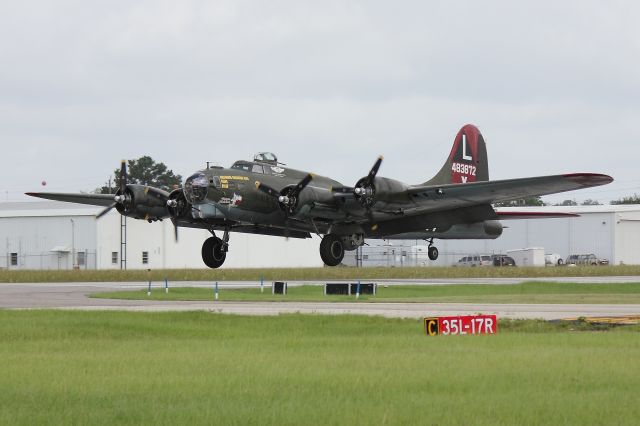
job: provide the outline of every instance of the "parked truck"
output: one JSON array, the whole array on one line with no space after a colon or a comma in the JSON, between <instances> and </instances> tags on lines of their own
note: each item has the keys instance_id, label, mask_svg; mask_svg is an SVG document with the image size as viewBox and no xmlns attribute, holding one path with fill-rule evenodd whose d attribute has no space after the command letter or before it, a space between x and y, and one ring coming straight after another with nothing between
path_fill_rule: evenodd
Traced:
<instances>
[{"instance_id":1,"label":"parked truck","mask_svg":"<svg viewBox=\"0 0 640 426\"><path fill-rule=\"evenodd\" d=\"M514 259L516 265L520 267L532 266L539 267L545 267L545 252L544 248L536 247L532 248L527 248L511 250L507 250L507 254Z\"/></svg>"}]
</instances>

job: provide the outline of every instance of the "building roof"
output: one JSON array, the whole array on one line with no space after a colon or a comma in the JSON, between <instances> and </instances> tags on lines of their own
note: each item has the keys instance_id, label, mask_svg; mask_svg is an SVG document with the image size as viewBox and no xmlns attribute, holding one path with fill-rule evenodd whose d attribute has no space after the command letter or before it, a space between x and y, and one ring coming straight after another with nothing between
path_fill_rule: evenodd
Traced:
<instances>
[{"instance_id":1,"label":"building roof","mask_svg":"<svg viewBox=\"0 0 640 426\"><path fill-rule=\"evenodd\" d=\"M577 214L600 213L638 212L640 212L640 204L626 204L622 205L591 205L587 206L583 205L575 206L540 206L518 207L502 207L498 210L506 212L533 212L556 213L573 213Z\"/></svg>"},{"instance_id":2,"label":"building roof","mask_svg":"<svg viewBox=\"0 0 640 426\"><path fill-rule=\"evenodd\" d=\"M32 202L0 202L0 218L19 217L45 217L68 216L96 216L105 207L53 201L34 201Z\"/></svg>"}]
</instances>

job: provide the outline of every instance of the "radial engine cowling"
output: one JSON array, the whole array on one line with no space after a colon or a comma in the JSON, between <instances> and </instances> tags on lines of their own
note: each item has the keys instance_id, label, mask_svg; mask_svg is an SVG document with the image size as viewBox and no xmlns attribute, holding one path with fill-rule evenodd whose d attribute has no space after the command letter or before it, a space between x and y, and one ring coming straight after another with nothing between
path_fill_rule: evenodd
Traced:
<instances>
[{"instance_id":1,"label":"radial engine cowling","mask_svg":"<svg viewBox=\"0 0 640 426\"><path fill-rule=\"evenodd\" d=\"M166 218L170 216L167 206L167 201L169 198L169 193L160 189L143 185L133 184L128 184L123 194L119 189L116 195L117 204L115 206L119 213L128 217L152 221Z\"/></svg>"},{"instance_id":2,"label":"radial engine cowling","mask_svg":"<svg viewBox=\"0 0 640 426\"><path fill-rule=\"evenodd\" d=\"M192 205L188 202L182 189L176 189L169 194L167 205L169 214L173 219L185 218L189 217L192 209Z\"/></svg>"},{"instance_id":3,"label":"radial engine cowling","mask_svg":"<svg viewBox=\"0 0 640 426\"><path fill-rule=\"evenodd\" d=\"M330 190L322 188L307 187L298 194L295 194L295 185L290 185L281 190L279 200L281 208L293 216L304 210L308 210L314 203L329 203L333 201L333 198Z\"/></svg>"},{"instance_id":4,"label":"radial engine cowling","mask_svg":"<svg viewBox=\"0 0 640 426\"><path fill-rule=\"evenodd\" d=\"M364 207L371 207L378 201L386 203L399 202L404 202L406 197L405 192L407 185L402 182L392 179L381 177L376 177L370 182L367 177L363 177L357 182L354 190L356 197Z\"/></svg>"}]
</instances>

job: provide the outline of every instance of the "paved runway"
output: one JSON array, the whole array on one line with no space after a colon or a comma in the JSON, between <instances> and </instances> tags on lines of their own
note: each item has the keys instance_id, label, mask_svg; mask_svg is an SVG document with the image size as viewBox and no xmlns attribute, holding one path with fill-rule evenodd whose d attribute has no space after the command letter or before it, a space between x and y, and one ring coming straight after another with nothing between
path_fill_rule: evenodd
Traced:
<instances>
[{"instance_id":1,"label":"paved runway","mask_svg":"<svg viewBox=\"0 0 640 426\"><path fill-rule=\"evenodd\" d=\"M147 283L133 282L129 283L38 283L12 284L0 283L0 309L26 309L49 308L95 310L170 311L191 311L195 310L250 315L274 315L286 313L352 314L379 315L389 317L420 318L427 316L439 316L484 313L497 315L502 318L525 318L558 319L571 317L616 316L640 315L640 305L622 304L607 305L603 304L578 305L560 304L481 304L459 303L366 303L290 302L229 302L219 301L201 302L89 299L88 294L106 291L129 290L146 287ZM487 283L508 284L524 281L528 279L436 279L432 280L409 280L375 281L382 285L412 284L429 285L444 285L458 283ZM546 278L541 280L575 282L640 282L640 277L587 277L583 278ZM170 282L171 287L212 287L212 283L196 282ZM226 282L220 287L254 287L259 284L255 282ZM154 291L159 291L163 283L154 283ZM290 285L310 284L307 282L289 282Z\"/></svg>"}]
</instances>

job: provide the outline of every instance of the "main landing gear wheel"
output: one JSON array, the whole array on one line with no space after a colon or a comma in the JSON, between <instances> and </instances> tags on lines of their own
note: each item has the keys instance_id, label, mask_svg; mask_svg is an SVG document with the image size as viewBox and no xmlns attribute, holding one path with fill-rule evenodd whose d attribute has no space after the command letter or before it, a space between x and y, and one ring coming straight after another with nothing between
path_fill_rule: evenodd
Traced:
<instances>
[{"instance_id":1,"label":"main landing gear wheel","mask_svg":"<svg viewBox=\"0 0 640 426\"><path fill-rule=\"evenodd\" d=\"M220 238L214 237L209 237L203 244L201 253L203 261L208 267L213 268L219 268L225 262L226 256L225 246L224 242Z\"/></svg>"},{"instance_id":2,"label":"main landing gear wheel","mask_svg":"<svg viewBox=\"0 0 640 426\"><path fill-rule=\"evenodd\" d=\"M429 246L428 249L428 255L429 259L433 261L437 259L439 254L437 247L433 246Z\"/></svg>"},{"instance_id":3,"label":"main landing gear wheel","mask_svg":"<svg viewBox=\"0 0 640 426\"><path fill-rule=\"evenodd\" d=\"M333 234L326 234L322 240L320 246L320 254L323 261L327 266L335 266L341 263L344 257L345 252L343 243L341 238Z\"/></svg>"}]
</instances>

